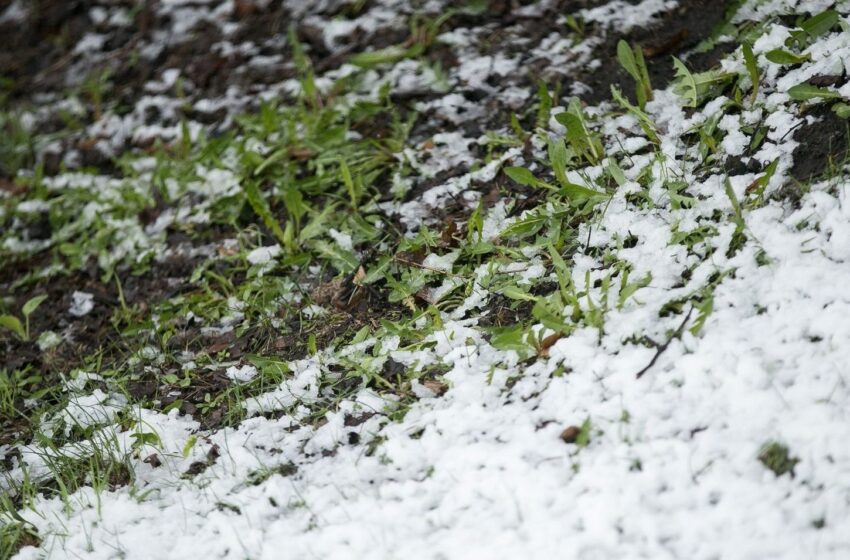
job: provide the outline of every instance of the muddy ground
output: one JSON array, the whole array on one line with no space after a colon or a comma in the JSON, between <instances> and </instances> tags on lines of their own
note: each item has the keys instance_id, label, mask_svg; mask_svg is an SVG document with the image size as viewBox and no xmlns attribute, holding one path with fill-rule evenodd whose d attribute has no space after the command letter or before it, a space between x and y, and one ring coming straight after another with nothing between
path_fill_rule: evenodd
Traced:
<instances>
[{"instance_id":1,"label":"muddy ground","mask_svg":"<svg viewBox=\"0 0 850 560\"><path fill-rule=\"evenodd\" d=\"M170 127L184 119L199 123L216 135L233 126L232 115L257 106L259 91L297 75L286 33L290 27L305 46L317 75L337 69L356 53L403 43L410 34L405 21L391 20L370 29L358 27L330 47L325 40L321 20L362 18L372 10L372 2L317 2L307 9L292 9L287 2L236 0L234 10L196 19L184 30L185 14L164 9L159 2L59 0L33 0L23 19L0 22L0 74L7 107L37 111L34 134L60 134L50 150L29 150L23 157L22 168L41 163L47 176L77 167L108 174L121 175L114 158L124 152L149 150L152 138L97 138L91 125L108 112L120 117L139 111L139 101L153 93L164 96L168 111L148 104L138 117L144 125ZM599 66L567 66L555 64L534 47L550 35L565 33L562 15L606 3L602 0L565 0L547 3L537 14L527 11L530 1L490 0L480 13L460 13L443 23L440 32L461 32L477 54L518 58L517 72L487 74L483 80L458 80L447 93L408 91L393 96L401 110L412 110L416 104L454 93L484 109L478 117L450 119L437 108L426 109L417 120L410 138L422 143L436 133L460 130L469 138L509 125L511 113L524 114L534 99L514 100L502 93L512 87L531 90L543 79L552 91L575 92L590 105L609 98L612 84L629 93L634 88L615 58L619 39L642 45L654 88L663 88L673 75L671 56L684 56L695 70L709 69L735 45L720 42L696 54L691 49L716 34L733 2L686 0L645 27L621 32L591 24L582 32L597 39L588 59L599 60ZM47 295L51 304L33 319L34 331L70 332L69 341L48 352L5 333L0 333L0 363L9 370L26 370L38 374L44 387L54 383L58 373L80 367L95 354L107 365L125 360L130 349L114 323L121 285L126 306L138 309L195 288L189 278L200 260L180 257L155 263L140 276L125 268L117 271L118 281L104 282L95 262L46 280L20 280L62 259L50 250L28 257L0 256L0 291L7 309L18 309L33 296ZM827 111L814 112L817 121L794 132L793 137L800 142L793 174L802 182L822 174L847 152L846 122ZM302 337L252 330L239 336L209 338L189 324L172 343L190 350L229 348L232 356L259 351L289 359L306 353ZM357 326L404 312L404 307L387 305L380 293L369 293L353 307L341 308L324 331L315 333L321 346ZM221 374L211 373L203 384L176 393L148 373L140 375L130 388L133 398L161 397L164 406L180 398L183 412L195 414L203 396L228 382ZM499 326L527 319L530 308L497 299L484 323ZM82 321L72 321L66 313L73 291L93 293L99 306ZM448 73L460 63L457 49L437 42L424 56ZM409 202L440 182L468 171L462 166L419 180L406 197ZM3 418L0 427L0 445L20 438L27 428L19 419ZM460 204L441 207L436 217L445 224L465 219L469 209ZM235 235L234 231L210 229L188 243L212 243ZM167 69L179 69L184 79L182 86L157 86ZM494 184L474 185L486 198L499 199L502 177ZM24 188L5 169L0 188L12 193ZM31 238L45 239L51 234L49 220L33 225ZM59 102L72 94L83 103L69 116ZM232 102L207 110L196 101L227 96ZM213 410L201 419L206 428L221 422L223 411ZM214 6L201 1L184 5L209 14ZM168 238L175 244L188 241L175 229ZM10 10L15 1L0 0L0 14ZM158 375L176 372L177 364L165 364ZM729 162L729 173L745 172L747 168ZM162 208L153 208L143 221L154 221ZM251 48L221 49L223 40L234 46L251 44ZM260 57L269 62L259 66L251 63ZM111 150L103 150L99 140L105 140Z\"/></svg>"}]
</instances>

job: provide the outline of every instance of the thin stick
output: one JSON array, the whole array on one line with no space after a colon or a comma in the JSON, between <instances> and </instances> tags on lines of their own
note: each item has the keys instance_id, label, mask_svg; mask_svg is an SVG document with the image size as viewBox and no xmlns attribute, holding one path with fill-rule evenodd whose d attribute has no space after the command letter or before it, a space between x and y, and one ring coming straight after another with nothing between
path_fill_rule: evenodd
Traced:
<instances>
[{"instance_id":1,"label":"thin stick","mask_svg":"<svg viewBox=\"0 0 850 560\"><path fill-rule=\"evenodd\" d=\"M647 366L646 366L636 374L636 378L639 379L653 366L661 355L668 347L674 339L678 339L680 338L689 319L694 309L693 304L682 322L671 337L664 343L656 348L656 352L655 354Z\"/></svg>"}]
</instances>

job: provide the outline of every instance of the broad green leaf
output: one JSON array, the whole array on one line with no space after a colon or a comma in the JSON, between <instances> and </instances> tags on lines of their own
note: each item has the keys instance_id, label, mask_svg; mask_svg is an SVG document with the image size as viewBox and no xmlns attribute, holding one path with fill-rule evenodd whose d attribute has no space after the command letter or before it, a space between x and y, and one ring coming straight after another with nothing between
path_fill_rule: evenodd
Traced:
<instances>
[{"instance_id":1,"label":"broad green leaf","mask_svg":"<svg viewBox=\"0 0 850 560\"><path fill-rule=\"evenodd\" d=\"M566 147L564 141L560 139L552 139L550 138L548 142L548 153L554 174L559 184L564 185L568 183L566 172L568 157Z\"/></svg>"},{"instance_id":2,"label":"broad green leaf","mask_svg":"<svg viewBox=\"0 0 850 560\"><path fill-rule=\"evenodd\" d=\"M559 292L558 292L547 298L538 298L532 310L532 315L545 326L557 332L566 333L572 329L565 321L563 315L564 306Z\"/></svg>"},{"instance_id":3,"label":"broad green leaf","mask_svg":"<svg viewBox=\"0 0 850 560\"><path fill-rule=\"evenodd\" d=\"M834 10L827 10L808 19L801 23L801 28L811 37L817 37L830 31L838 22L840 17L838 12Z\"/></svg>"},{"instance_id":4,"label":"broad green leaf","mask_svg":"<svg viewBox=\"0 0 850 560\"><path fill-rule=\"evenodd\" d=\"M618 186L622 187L627 181L624 171L620 168L616 161L610 159L608 166L608 171L612 178L614 179Z\"/></svg>"},{"instance_id":5,"label":"broad green leaf","mask_svg":"<svg viewBox=\"0 0 850 560\"><path fill-rule=\"evenodd\" d=\"M698 310L699 314L693 325L689 330L694 336L698 336L706 321L713 311L713 304L714 302L713 297L709 296L703 299L700 303L694 305L697 310Z\"/></svg>"},{"instance_id":6,"label":"broad green leaf","mask_svg":"<svg viewBox=\"0 0 850 560\"><path fill-rule=\"evenodd\" d=\"M804 101L818 98L829 99L839 99L843 98L840 94L834 91L819 87L806 83L802 83L792 87L788 91L789 96L794 100L799 101Z\"/></svg>"},{"instance_id":7,"label":"broad green leaf","mask_svg":"<svg viewBox=\"0 0 850 560\"><path fill-rule=\"evenodd\" d=\"M525 142L528 136L528 134L524 131L517 115L512 112L511 115L511 127L515 135L520 142Z\"/></svg>"},{"instance_id":8,"label":"broad green leaf","mask_svg":"<svg viewBox=\"0 0 850 560\"><path fill-rule=\"evenodd\" d=\"M811 60L811 55L807 53L799 55L786 50L777 48L765 53L765 57L771 62L778 64L800 64Z\"/></svg>"},{"instance_id":9,"label":"broad green leaf","mask_svg":"<svg viewBox=\"0 0 850 560\"><path fill-rule=\"evenodd\" d=\"M281 160L286 156L288 152L288 148L283 148L274 152L263 160L256 168L253 173L255 177L261 174L266 169L273 164Z\"/></svg>"},{"instance_id":10,"label":"broad green leaf","mask_svg":"<svg viewBox=\"0 0 850 560\"><path fill-rule=\"evenodd\" d=\"M576 439L575 443L578 448L585 448L590 442L590 437L591 433L592 425L590 418L589 417L581 424L580 431Z\"/></svg>"},{"instance_id":11,"label":"broad green leaf","mask_svg":"<svg viewBox=\"0 0 850 560\"><path fill-rule=\"evenodd\" d=\"M265 357L251 354L246 358L249 362L260 370L262 374L279 377L291 372L290 366L287 361L281 359L270 357Z\"/></svg>"},{"instance_id":12,"label":"broad green leaf","mask_svg":"<svg viewBox=\"0 0 850 560\"><path fill-rule=\"evenodd\" d=\"M727 177L724 185L726 194L729 199L733 209L734 215L734 220L739 231L744 229L744 220L740 204L728 177Z\"/></svg>"},{"instance_id":13,"label":"broad green leaf","mask_svg":"<svg viewBox=\"0 0 850 560\"><path fill-rule=\"evenodd\" d=\"M630 75L636 82L640 80L640 73L639 73L632 49L626 41L621 39L618 43L617 48L617 57L620 64Z\"/></svg>"},{"instance_id":14,"label":"broad green leaf","mask_svg":"<svg viewBox=\"0 0 850 560\"><path fill-rule=\"evenodd\" d=\"M507 167L503 170L507 176L514 181L524 186L533 187L537 187L540 181L536 178L532 172L526 168L513 166L515 167Z\"/></svg>"},{"instance_id":15,"label":"broad green leaf","mask_svg":"<svg viewBox=\"0 0 850 560\"><path fill-rule=\"evenodd\" d=\"M846 103L836 103L831 109L841 118L850 119L850 106Z\"/></svg>"},{"instance_id":16,"label":"broad green leaf","mask_svg":"<svg viewBox=\"0 0 850 560\"><path fill-rule=\"evenodd\" d=\"M328 228L333 226L331 220L333 215L337 208L337 203L332 203L326 205L319 214L314 214L310 220L301 230L298 237L302 243L326 233Z\"/></svg>"},{"instance_id":17,"label":"broad green leaf","mask_svg":"<svg viewBox=\"0 0 850 560\"><path fill-rule=\"evenodd\" d=\"M161 447L162 445L160 438L155 432L138 432L129 435L134 440L131 447L134 449L138 449L145 445L150 445L154 447Z\"/></svg>"},{"instance_id":18,"label":"broad green leaf","mask_svg":"<svg viewBox=\"0 0 850 560\"><path fill-rule=\"evenodd\" d=\"M32 298L25 303L22 308L22 313L24 317L30 316L40 305L40 304L46 300L48 296L44 294Z\"/></svg>"},{"instance_id":19,"label":"broad green leaf","mask_svg":"<svg viewBox=\"0 0 850 560\"><path fill-rule=\"evenodd\" d=\"M358 202L360 197L360 192L356 185L347 162L341 158L340 161L340 171L344 184L349 195L352 207L356 210L358 206Z\"/></svg>"},{"instance_id":20,"label":"broad green leaf","mask_svg":"<svg viewBox=\"0 0 850 560\"><path fill-rule=\"evenodd\" d=\"M23 326L21 322L15 317L11 315L0 315L0 327L5 328L14 332L19 338L24 339L26 338L26 334Z\"/></svg>"}]
</instances>

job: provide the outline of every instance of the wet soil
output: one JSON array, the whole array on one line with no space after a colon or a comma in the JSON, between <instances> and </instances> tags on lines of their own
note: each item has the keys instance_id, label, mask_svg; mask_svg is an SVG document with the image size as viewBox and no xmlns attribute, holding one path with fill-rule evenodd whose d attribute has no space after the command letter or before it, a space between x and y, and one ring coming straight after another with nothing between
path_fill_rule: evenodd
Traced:
<instances>
[{"instance_id":1,"label":"wet soil","mask_svg":"<svg viewBox=\"0 0 850 560\"><path fill-rule=\"evenodd\" d=\"M579 76L580 81L590 87L591 91L580 96L588 103L594 104L609 98L611 85L616 86L634 101L634 82L620 65L616 55L618 42L622 39L633 45L639 45L643 51L652 85L656 89L664 89L675 74L670 57L682 55L713 35L717 28L724 20L727 11L734 2L727 0L683 0L675 9L660 15L655 23L647 28L635 28L623 36L617 34L609 35L593 54L602 62L600 67ZM688 59L688 63L694 72L706 70L717 64L728 46L721 46Z\"/></svg>"},{"instance_id":2,"label":"wet soil","mask_svg":"<svg viewBox=\"0 0 850 560\"><path fill-rule=\"evenodd\" d=\"M326 46L322 28L295 17L283 1L258 2L238 0L226 23L238 24L229 40L234 46L250 40L257 49L250 53L214 48L225 39L219 26L200 19L180 41L164 40L160 33L174 23L157 11L157 2L112 2L132 9L130 26L92 21L92 9L104 3L92 0L34 0L24 21L0 24L5 46L0 53L0 77L11 104L33 106L46 95L61 97L71 91L79 93L86 109L77 130L58 117L39 123L37 132L67 132L62 150L79 150L83 164L105 173L119 173L112 159L96 152L82 131L104 111L85 78L106 76L103 97L118 115L129 113L145 92L145 85L169 68L179 68L187 79L187 100L222 97L230 88L253 93L296 75L286 34L291 25L319 73L339 67L355 53L403 43L411 33L406 24L391 22L374 29L356 28L337 50ZM643 47L654 88L664 87L673 75L671 56L681 56L708 37L723 20L732 1L685 0L648 27L629 31L626 35L591 26L584 33L601 37L593 55L602 65L568 76L524 47L552 34L565 34L563 15L604 4L605 0L563 0L538 17L530 17L522 10L533 2L523 0L489 0L486 11L456 14L440 30L475 30L474 43L479 55L519 57L519 71L509 76L489 76L483 85L458 84L453 91L468 101L484 105L484 117L455 124L436 117L433 110L421 113L411 137L424 140L439 132L460 129L470 138L507 124L512 113L524 114L534 103L533 96L520 107L507 106L497 91L511 85L531 91L542 77L553 79L552 91L579 81L587 87L581 99L591 104L608 98L613 84L631 96L635 86L616 60L616 44L621 38ZM10 260L0 265L0 293L7 297L0 312L13 312L35 295L49 296L32 320L33 333L51 330L67 338L54 349L42 353L35 344L0 331L0 361L6 369L38 372L45 387L97 355L102 367L126 359L130 347L117 328L116 314L121 308L116 282L103 283L95 265L22 286L14 285L22 276L51 264L54 255L45 252L25 261ZM332 288L327 304L334 312L320 329L302 333L297 318L289 318L282 332L259 326L239 335L204 336L196 326L186 325L170 342L171 350L214 353L226 350L233 361L255 352L291 360L306 355L306 337L312 334L321 348L365 325L408 312L405 307L387 303L383 286L356 287L349 278L324 280L313 289ZM182 400L181 410L199 416L206 427L223 423L227 410L220 407L199 413L205 395L220 393L231 384L221 370L202 374L191 388L168 386L161 377L179 371L179 363L167 363L157 371L141 372L128 386L131 398L158 401L163 408ZM818 121L795 132L795 139L806 139L795 153L794 175L800 182L821 174L847 153L846 123L824 108L811 111ZM118 274L127 307L138 309L197 288L189 279L198 261L179 259L155 264L141 276L120 270ZM505 183L501 176L494 182L474 186L488 207L504 195L516 198L515 214L534 204L536 194ZM500 326L528 320L531 308L495 298L483 326ZM464 201L452 200L434 212L443 232L467 217L472 208ZM321 16L351 18L369 11L371 2L329 2ZM461 165L430 179L417 177L406 201L469 170ZM170 119L191 118L215 128L225 121L227 109L203 115L188 102ZM459 64L453 49L436 41L425 55L429 62L447 71ZM95 294L95 310L79 320L67 313L74 290ZM710 68L731 46L722 44L687 59L694 71ZM87 32L103 34L105 44L92 57L74 49ZM442 94L413 92L393 98L407 110ZM20 434L19 422L3 418L0 445ZM49 222L32 224L31 238L49 237ZM138 57L139 50L155 44L162 48L154 58ZM61 158L44 162L48 174L61 170ZM0 189L11 192L21 187L0 176ZM249 63L256 55L273 61L261 67ZM380 129L365 127L361 134L380 137ZM234 235L230 230L212 232L213 239ZM176 232L168 237L171 245L185 240ZM163 115L151 114L149 124L164 122ZM153 222L161 208L155 208L144 220ZM0 0L0 14L12 3ZM124 149L135 148L129 139Z\"/></svg>"},{"instance_id":3,"label":"wet soil","mask_svg":"<svg viewBox=\"0 0 850 560\"><path fill-rule=\"evenodd\" d=\"M794 139L801 143L793 152L794 165L791 170L791 174L797 181L804 183L828 173L846 163L850 154L848 150L848 142L850 138L848 130L848 120L840 117L831 109L830 104L821 104L813 107L805 114L814 120L810 123L799 127L794 133Z\"/></svg>"}]
</instances>

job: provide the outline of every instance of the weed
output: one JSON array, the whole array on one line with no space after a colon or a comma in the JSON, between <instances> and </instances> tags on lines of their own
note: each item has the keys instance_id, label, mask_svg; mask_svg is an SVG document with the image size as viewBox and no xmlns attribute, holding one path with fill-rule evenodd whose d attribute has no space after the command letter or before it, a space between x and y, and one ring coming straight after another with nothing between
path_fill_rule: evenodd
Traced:
<instances>
[{"instance_id":1,"label":"weed","mask_svg":"<svg viewBox=\"0 0 850 560\"><path fill-rule=\"evenodd\" d=\"M40 295L32 298L25 302L21 309L21 314L24 318L23 325L18 318L12 315L0 315L0 326L10 330L23 340L28 342L31 338L30 323L30 317L41 304L47 299L47 295Z\"/></svg>"},{"instance_id":2,"label":"weed","mask_svg":"<svg viewBox=\"0 0 850 560\"><path fill-rule=\"evenodd\" d=\"M620 64L629 74L635 82L636 86L636 98L640 109L643 110L647 102L653 100L653 91L649 76L648 70L643 55L643 51L641 47L636 45L631 48L625 40L620 40L617 46L617 56Z\"/></svg>"},{"instance_id":3,"label":"weed","mask_svg":"<svg viewBox=\"0 0 850 560\"><path fill-rule=\"evenodd\" d=\"M801 461L797 458L791 456L790 450L786 445L776 441L772 441L765 444L761 449L758 456L759 461L770 470L778 477L788 473L793 477L795 466Z\"/></svg>"}]
</instances>

